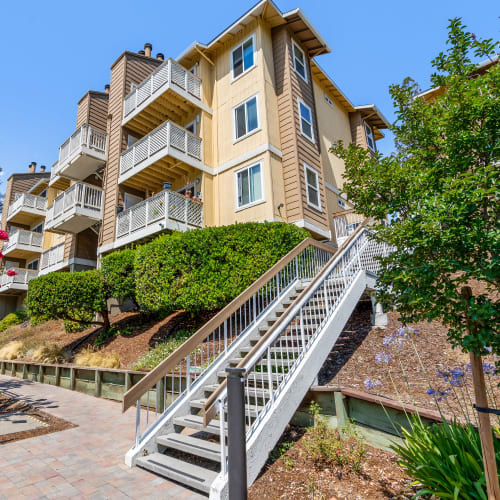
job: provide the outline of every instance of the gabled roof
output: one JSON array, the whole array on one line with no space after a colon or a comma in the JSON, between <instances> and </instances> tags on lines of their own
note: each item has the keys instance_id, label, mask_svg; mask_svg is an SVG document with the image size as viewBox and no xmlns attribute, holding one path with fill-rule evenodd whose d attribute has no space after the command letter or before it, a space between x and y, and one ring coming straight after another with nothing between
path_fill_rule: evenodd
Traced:
<instances>
[{"instance_id":1,"label":"gabled roof","mask_svg":"<svg viewBox=\"0 0 500 500\"><path fill-rule=\"evenodd\" d=\"M366 122L375 127L379 129L386 129L390 127L390 124L383 114L380 111L375 104L365 105L355 106L355 110L360 112L362 117Z\"/></svg>"},{"instance_id":2,"label":"gabled roof","mask_svg":"<svg viewBox=\"0 0 500 500\"><path fill-rule=\"evenodd\" d=\"M196 41L194 42L176 58L180 63L183 59L188 58L198 52L203 52L207 57L221 45L232 38L257 18L261 17L273 27L287 24L294 35L303 45L311 57L322 54L331 52L330 48L322 37L315 29L305 15L300 9L295 9L283 14L272 0L261 0L227 28L206 44Z\"/></svg>"}]
</instances>

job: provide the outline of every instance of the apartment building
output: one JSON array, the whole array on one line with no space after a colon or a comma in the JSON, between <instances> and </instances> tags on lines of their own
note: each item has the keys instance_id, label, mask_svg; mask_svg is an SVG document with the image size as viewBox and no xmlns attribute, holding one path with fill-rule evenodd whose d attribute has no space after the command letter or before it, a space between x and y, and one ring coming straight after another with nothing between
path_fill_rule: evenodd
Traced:
<instances>
[{"instance_id":1,"label":"apartment building","mask_svg":"<svg viewBox=\"0 0 500 500\"><path fill-rule=\"evenodd\" d=\"M354 105L320 66L316 59L331 51L328 45L299 8L283 14L272 1L262 0L206 45L195 41L176 59L153 53L149 42L138 52L125 51L111 64L109 84L103 92L89 91L79 100L75 131L60 147L58 161L52 166L45 196L45 222L39 268L41 274L56 271L89 269L96 266L99 257L116 249L143 242L163 232L252 221L283 221L307 228L316 239L335 241L340 228L348 232L357 222L333 216L352 207L341 195L344 162L328 151L334 141L354 142L374 151L388 123L375 105Z\"/></svg>"}]
</instances>

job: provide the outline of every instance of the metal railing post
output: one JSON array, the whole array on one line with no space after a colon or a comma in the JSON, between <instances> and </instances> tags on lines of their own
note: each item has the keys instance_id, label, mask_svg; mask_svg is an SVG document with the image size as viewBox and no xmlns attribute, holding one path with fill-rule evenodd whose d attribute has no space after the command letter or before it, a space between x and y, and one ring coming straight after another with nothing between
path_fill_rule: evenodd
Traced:
<instances>
[{"instance_id":1,"label":"metal railing post","mask_svg":"<svg viewBox=\"0 0 500 500\"><path fill-rule=\"evenodd\" d=\"M247 480L246 447L245 410L244 392L245 374L245 369L241 368L231 368L226 368L227 375L228 423L228 463L229 497L232 500L247 500ZM223 409L220 417L224 419Z\"/></svg>"}]
</instances>

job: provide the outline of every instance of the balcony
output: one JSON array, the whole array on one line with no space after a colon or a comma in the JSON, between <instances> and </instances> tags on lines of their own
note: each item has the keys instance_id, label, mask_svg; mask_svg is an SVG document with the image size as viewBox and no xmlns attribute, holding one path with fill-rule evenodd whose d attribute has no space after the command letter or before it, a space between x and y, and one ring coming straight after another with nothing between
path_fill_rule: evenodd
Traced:
<instances>
[{"instance_id":1,"label":"balcony","mask_svg":"<svg viewBox=\"0 0 500 500\"><path fill-rule=\"evenodd\" d=\"M143 135L148 133L167 119L171 118L181 122L197 113L199 108L211 113L210 109L203 104L201 98L201 80L176 62L169 58L161 65L146 79L126 96L124 102L122 125L133 131Z\"/></svg>"},{"instance_id":2,"label":"balcony","mask_svg":"<svg viewBox=\"0 0 500 500\"><path fill-rule=\"evenodd\" d=\"M9 241L5 242L2 251L5 256L9 258L23 259L30 260L36 258L42 251L42 243L43 235L40 233L18 229L10 234Z\"/></svg>"},{"instance_id":3,"label":"balcony","mask_svg":"<svg viewBox=\"0 0 500 500\"><path fill-rule=\"evenodd\" d=\"M45 229L56 232L67 233L78 233L102 221L102 213L103 191L102 189L86 183L76 183L56 198L53 203L47 210Z\"/></svg>"},{"instance_id":4,"label":"balcony","mask_svg":"<svg viewBox=\"0 0 500 500\"><path fill-rule=\"evenodd\" d=\"M44 197L34 195L27 193L17 194L14 202L9 206L7 221L12 223L16 223L30 226L42 221L45 218L47 205L47 199Z\"/></svg>"},{"instance_id":5,"label":"balcony","mask_svg":"<svg viewBox=\"0 0 500 500\"><path fill-rule=\"evenodd\" d=\"M119 183L135 187L139 184L141 188L156 191L162 188L165 181L173 181L180 171L184 175L194 168L202 169L201 139L192 133L168 120L149 134L122 153L120 157L120 164Z\"/></svg>"},{"instance_id":6,"label":"balcony","mask_svg":"<svg viewBox=\"0 0 500 500\"><path fill-rule=\"evenodd\" d=\"M59 157L57 163L53 165L51 172L51 177L50 186L54 185L61 176L76 180L83 180L95 172L102 165L106 162L107 156L107 134L100 131L84 123L69 139L68 138L59 149Z\"/></svg>"},{"instance_id":7,"label":"balcony","mask_svg":"<svg viewBox=\"0 0 500 500\"><path fill-rule=\"evenodd\" d=\"M68 265L68 263L64 261L64 253L65 243L62 243L43 252L41 256L40 270L39 274L42 275L52 272L60 270Z\"/></svg>"},{"instance_id":8,"label":"balcony","mask_svg":"<svg viewBox=\"0 0 500 500\"><path fill-rule=\"evenodd\" d=\"M334 222L335 236L337 245L341 245L354 231L364 220L364 215L355 213L352 209L341 212L335 213L333 214Z\"/></svg>"},{"instance_id":9,"label":"balcony","mask_svg":"<svg viewBox=\"0 0 500 500\"><path fill-rule=\"evenodd\" d=\"M23 291L27 291L29 281L38 276L38 271L16 267L12 267L4 271L0 277L0 293L13 295L22 293ZM10 276L6 273L11 270L15 271L16 275Z\"/></svg>"},{"instance_id":10,"label":"balcony","mask_svg":"<svg viewBox=\"0 0 500 500\"><path fill-rule=\"evenodd\" d=\"M173 230L184 231L202 227L202 203L187 198L175 192L165 190L149 198L118 214L116 225L116 235L115 248L153 235L164 230Z\"/></svg>"}]
</instances>

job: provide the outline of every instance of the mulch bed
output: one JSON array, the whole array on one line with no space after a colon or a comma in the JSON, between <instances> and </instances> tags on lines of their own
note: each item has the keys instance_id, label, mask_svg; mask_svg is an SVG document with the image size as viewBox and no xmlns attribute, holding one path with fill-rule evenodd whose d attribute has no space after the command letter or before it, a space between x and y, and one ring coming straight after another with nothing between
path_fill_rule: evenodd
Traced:
<instances>
[{"instance_id":1,"label":"mulch bed","mask_svg":"<svg viewBox=\"0 0 500 500\"><path fill-rule=\"evenodd\" d=\"M412 481L397 463L397 455L367 446L366 451L366 460L360 472L338 467L320 468L316 467L303 448L302 443L304 430L290 425L279 442L285 442L296 441L295 445L282 456L275 461L269 460L260 476L249 489L248 500L309 499L341 500L404 499L411 498L416 492L408 486Z\"/></svg>"},{"instance_id":2,"label":"mulch bed","mask_svg":"<svg viewBox=\"0 0 500 500\"><path fill-rule=\"evenodd\" d=\"M27 431L0 435L0 445L28 438L52 433L76 427L76 425L47 413L29 405L21 400L14 398L3 393L0 393L0 415L6 415L14 413L23 413L29 415L46 424L42 427Z\"/></svg>"}]
</instances>

